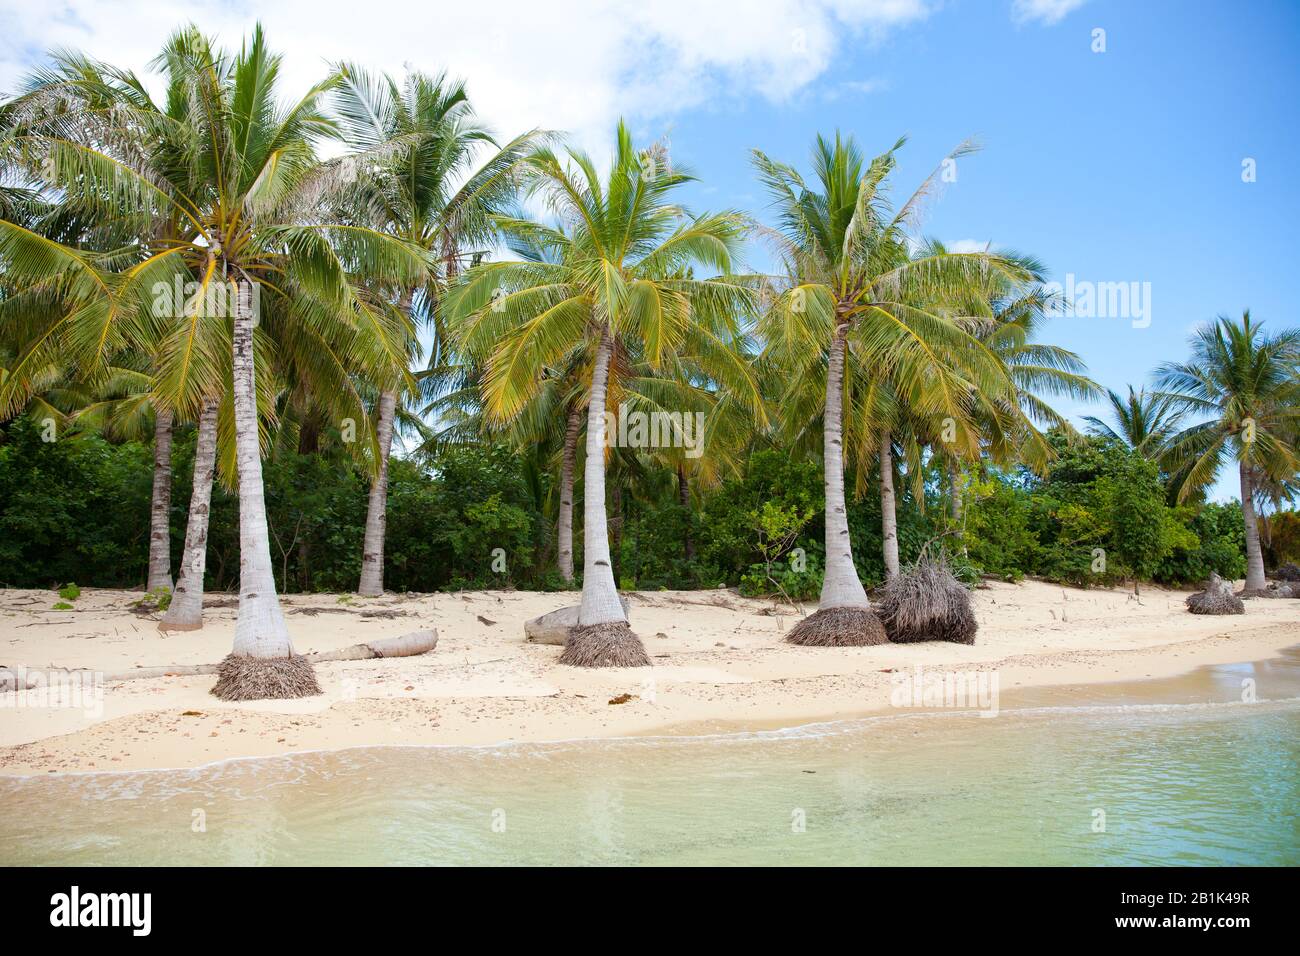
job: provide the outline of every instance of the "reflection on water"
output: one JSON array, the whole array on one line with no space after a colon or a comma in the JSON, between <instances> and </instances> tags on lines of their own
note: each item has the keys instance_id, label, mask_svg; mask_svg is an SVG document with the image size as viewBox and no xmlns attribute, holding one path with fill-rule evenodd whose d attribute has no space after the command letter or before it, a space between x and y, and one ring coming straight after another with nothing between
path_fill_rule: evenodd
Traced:
<instances>
[{"instance_id":1,"label":"reflection on water","mask_svg":"<svg viewBox=\"0 0 1300 956\"><path fill-rule=\"evenodd\" d=\"M193 770L0 780L0 863L259 864L533 864L556 863L723 864L1300 864L1300 698L1295 655L1273 665L1204 669L1193 686L1092 689L1089 707L1027 691L996 720L954 715L897 715L764 733L486 748L380 748L226 763ZM1258 679L1260 703L1240 703L1242 677ZM1182 702L1135 704L1181 695Z\"/></svg>"}]
</instances>

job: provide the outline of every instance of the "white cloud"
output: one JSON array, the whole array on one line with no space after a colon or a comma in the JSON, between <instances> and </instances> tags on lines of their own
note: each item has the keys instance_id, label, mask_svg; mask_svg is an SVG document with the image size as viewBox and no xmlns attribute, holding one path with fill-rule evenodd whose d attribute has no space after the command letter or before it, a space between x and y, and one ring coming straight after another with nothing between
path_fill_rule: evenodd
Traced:
<instances>
[{"instance_id":1,"label":"white cloud","mask_svg":"<svg viewBox=\"0 0 1300 956\"><path fill-rule=\"evenodd\" d=\"M323 75L328 61L346 59L399 74L404 68L447 71L466 78L477 109L497 131L508 136L533 126L572 131L579 143L595 150L609 141L615 119L622 114L640 124L660 122L681 111L734 96L759 95L781 102L804 90L826 70L839 50L854 43L879 42L890 30L926 18L933 0L751 0L742 7L689 0L622 0L599 4L577 0L495 0L491 3L453 4L384 0L362 2L283 0L258 5L191 0L55 0L21 5L7 1L0 15L0 86L7 90L52 47L71 47L141 72L173 28L191 21L233 47L260 18L273 48L285 53L285 92L300 92Z\"/></svg>"},{"instance_id":2,"label":"white cloud","mask_svg":"<svg viewBox=\"0 0 1300 956\"><path fill-rule=\"evenodd\" d=\"M961 239L945 243L947 250L952 253L963 254L985 252L991 248L991 240Z\"/></svg>"},{"instance_id":3,"label":"white cloud","mask_svg":"<svg viewBox=\"0 0 1300 956\"><path fill-rule=\"evenodd\" d=\"M1047 26L1057 23L1070 13L1082 6L1086 0L1014 0L1012 12L1013 20L1018 23L1037 22Z\"/></svg>"}]
</instances>

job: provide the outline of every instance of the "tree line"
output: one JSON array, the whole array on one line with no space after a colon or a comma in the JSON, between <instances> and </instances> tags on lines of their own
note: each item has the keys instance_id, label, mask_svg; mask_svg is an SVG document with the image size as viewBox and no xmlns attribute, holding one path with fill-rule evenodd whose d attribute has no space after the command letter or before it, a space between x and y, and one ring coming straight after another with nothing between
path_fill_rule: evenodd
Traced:
<instances>
[{"instance_id":1,"label":"tree line","mask_svg":"<svg viewBox=\"0 0 1300 956\"><path fill-rule=\"evenodd\" d=\"M1082 437L1050 402L1101 395L1078 356L1039 337L1061 304L1036 258L1004 249L955 253L919 231L946 164L973 151L962 143L900 204L890 198L901 141L870 159L850 136L816 137L808 172L755 149L751 164L771 201L770 226L739 210L693 213L679 199L691 177L659 142L639 147L621 122L605 165L544 129L500 141L475 116L463 82L415 72L398 79L343 62L297 101L278 97L279 60L259 28L233 53L190 26L175 32L151 65L163 87L158 99L135 73L73 52L54 53L0 109L0 404L5 472L30 478L75 465L135 481L127 444L152 438L146 587L170 595L164 626L201 627L204 586L239 581L240 611L230 666L248 688L309 692L311 668L293 653L276 589L324 586L380 594L396 573L411 588L484 581L483 546L522 583L581 587L579 622L560 660L581 666L648 663L617 596L621 581L782 586L776 575L809 575L796 590L821 596L803 632L872 626L863 575L878 555L886 579L923 548L943 548L972 572L1070 574L1083 553L1091 576L1152 578L1164 562L1232 531L1197 505L1222 468L1237 464L1247 589L1265 585L1258 504L1291 501L1297 470L1298 330L1270 334L1250 317L1216 320L1195 335L1190 361L1159 367L1153 392L1111 397L1115 415ZM784 484L738 518L723 514L766 470L764 450L817 473L821 494L787 501ZM649 446L608 434L610 411L702 423L698 449L685 433ZM20 582L49 574L34 536L0 554ZM187 456L188 501L172 507L176 438ZM743 268L746 246L765 244L777 267L761 276ZM23 526L13 502L40 492L10 479L3 520ZM680 559L640 542L678 528ZM1033 535L1019 558L999 522ZM1063 474L1093 456L1083 493ZM431 530L391 553L416 516ZM1229 571L1228 550L1193 560ZM237 551L212 547L221 534L238 535ZM721 555L714 542L725 533L742 542ZM862 527L868 501L879 532ZM409 453L392 458L395 434Z\"/></svg>"}]
</instances>

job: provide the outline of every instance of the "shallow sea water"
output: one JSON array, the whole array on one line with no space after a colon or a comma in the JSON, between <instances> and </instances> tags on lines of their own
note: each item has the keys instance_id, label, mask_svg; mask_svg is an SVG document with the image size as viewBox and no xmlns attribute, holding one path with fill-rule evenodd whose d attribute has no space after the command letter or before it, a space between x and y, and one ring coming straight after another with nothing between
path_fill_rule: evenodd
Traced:
<instances>
[{"instance_id":1,"label":"shallow sea water","mask_svg":"<svg viewBox=\"0 0 1300 956\"><path fill-rule=\"evenodd\" d=\"M900 713L772 731L478 748L374 748L226 762L191 770L0 779L0 864L880 864L903 865L1300 864L1300 654L1273 662L1206 669L1176 681L1025 692L993 719L966 713ZM1256 680L1257 702L1241 701L1242 680Z\"/></svg>"}]
</instances>

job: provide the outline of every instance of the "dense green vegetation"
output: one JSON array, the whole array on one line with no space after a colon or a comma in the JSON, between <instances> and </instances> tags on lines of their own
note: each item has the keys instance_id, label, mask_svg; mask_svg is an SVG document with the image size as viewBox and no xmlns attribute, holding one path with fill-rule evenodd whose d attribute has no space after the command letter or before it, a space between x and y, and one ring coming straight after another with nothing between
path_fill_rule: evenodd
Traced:
<instances>
[{"instance_id":1,"label":"dense green vegetation","mask_svg":"<svg viewBox=\"0 0 1300 956\"><path fill-rule=\"evenodd\" d=\"M930 540L965 556L958 568L1011 580L1032 576L1078 585L1113 583L1137 577L1168 584L1199 583L1211 570L1239 579L1245 567L1241 511L1237 503L1170 505L1165 485L1150 463L1113 441L1091 438L1063 451L1047 475L1039 479L1026 469L990 470L968 482L963 524L952 527L938 475L926 483L925 506L906 492L900 498L899 516L901 560L911 563ZM740 586L749 593L779 593L807 600L820 591L824 551L821 520L821 472L817 461L765 449L750 456L742 474L705 493L697 505L683 507L671 482L643 481L625 493L614 568L623 587L643 589ZM133 587L142 583L147 565L152 463L150 448L138 442L110 443L97 434L48 444L25 418L8 425L0 442L0 584L11 587L49 587L72 581L84 586ZM396 591L510 587L559 589L548 500L551 481L506 449L470 446L419 459L395 459L390 479L385 581ZM291 452L269 459L264 468L274 570L280 590L348 591L359 574L367 482L365 472L343 456ZM238 588L238 499L219 484L213 498L206 585L225 592ZM870 587L884 581L879 500L869 495L849 503L859 574ZM174 446L173 557L181 553L193 458L193 429L185 429ZM1267 558L1271 566L1300 558L1300 514L1283 512L1271 516ZM1093 571L1095 547L1106 550L1105 570ZM803 571L793 570L795 548L803 549ZM497 547L505 559L492 566Z\"/></svg>"}]
</instances>

